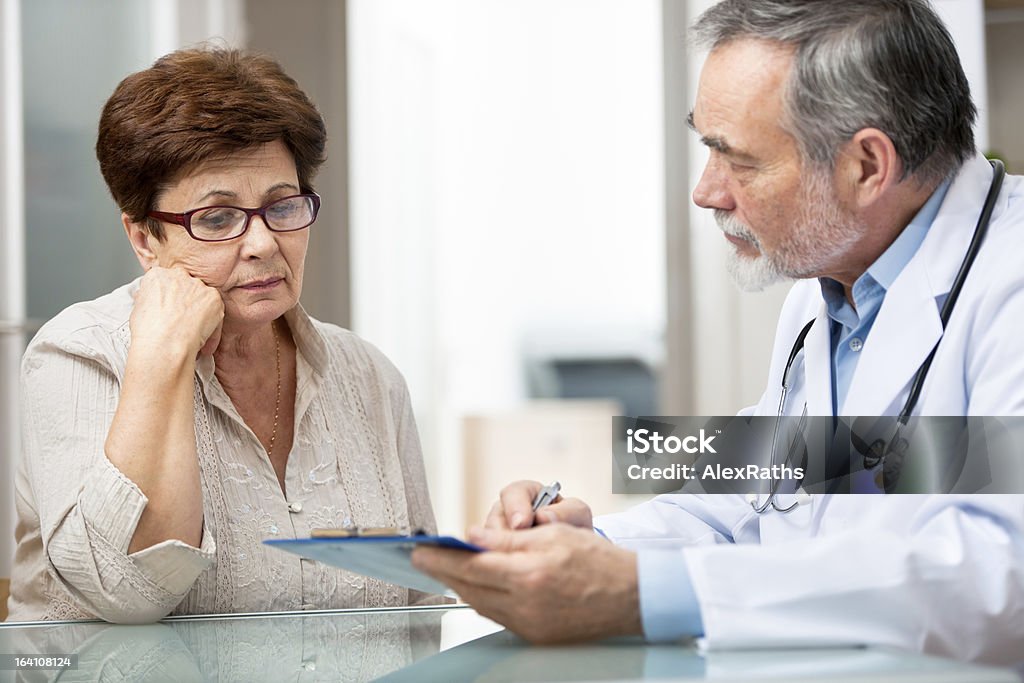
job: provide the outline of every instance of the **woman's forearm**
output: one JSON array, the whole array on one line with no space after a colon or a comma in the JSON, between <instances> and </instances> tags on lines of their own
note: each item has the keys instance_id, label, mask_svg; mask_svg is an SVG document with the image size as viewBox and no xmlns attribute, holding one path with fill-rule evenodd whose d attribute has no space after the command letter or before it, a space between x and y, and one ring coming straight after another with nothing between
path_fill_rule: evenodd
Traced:
<instances>
[{"instance_id":1,"label":"woman's forearm","mask_svg":"<svg viewBox=\"0 0 1024 683\"><path fill-rule=\"evenodd\" d=\"M126 370L117 407L105 445L105 453L110 462L137 485L148 500L128 549L132 553L170 539L177 539L198 548L202 540L203 510L194 421L194 377L195 359L188 349L152 349L134 343L129 351Z\"/></svg>"}]
</instances>

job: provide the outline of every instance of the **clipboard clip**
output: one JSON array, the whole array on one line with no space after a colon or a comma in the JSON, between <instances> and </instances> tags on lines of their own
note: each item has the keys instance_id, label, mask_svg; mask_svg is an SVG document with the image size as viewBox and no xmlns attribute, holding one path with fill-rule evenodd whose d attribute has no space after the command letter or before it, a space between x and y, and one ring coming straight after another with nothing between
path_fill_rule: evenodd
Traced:
<instances>
[{"instance_id":1,"label":"clipboard clip","mask_svg":"<svg viewBox=\"0 0 1024 683\"><path fill-rule=\"evenodd\" d=\"M418 536L427 535L425 530L418 527L413 529L398 527L364 527L353 526L338 528L325 528L311 529L310 538L360 538L406 536Z\"/></svg>"}]
</instances>

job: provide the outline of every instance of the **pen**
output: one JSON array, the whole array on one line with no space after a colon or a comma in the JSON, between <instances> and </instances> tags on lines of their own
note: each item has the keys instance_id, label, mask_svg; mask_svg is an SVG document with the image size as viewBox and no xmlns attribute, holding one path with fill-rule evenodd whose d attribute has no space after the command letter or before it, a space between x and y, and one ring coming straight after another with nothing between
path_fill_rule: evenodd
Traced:
<instances>
[{"instance_id":1,"label":"pen","mask_svg":"<svg viewBox=\"0 0 1024 683\"><path fill-rule=\"evenodd\" d=\"M539 492L533 501L532 506L534 512L545 506L550 504L558 498L560 490L560 483L556 481L550 485L543 487Z\"/></svg>"}]
</instances>

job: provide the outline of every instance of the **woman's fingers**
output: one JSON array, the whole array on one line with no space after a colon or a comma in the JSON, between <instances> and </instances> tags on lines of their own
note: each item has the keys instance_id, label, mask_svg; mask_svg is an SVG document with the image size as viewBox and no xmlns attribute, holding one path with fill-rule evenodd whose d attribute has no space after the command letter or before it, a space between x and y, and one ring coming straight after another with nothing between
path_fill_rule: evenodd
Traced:
<instances>
[{"instance_id":1,"label":"woman's fingers","mask_svg":"<svg viewBox=\"0 0 1024 683\"><path fill-rule=\"evenodd\" d=\"M219 342L224 313L224 305L220 292L178 267L165 268L153 267L143 277L135 297L135 305L131 317L132 344L148 344L168 352L183 344L187 346L180 351L194 355L202 353L212 354Z\"/></svg>"}]
</instances>

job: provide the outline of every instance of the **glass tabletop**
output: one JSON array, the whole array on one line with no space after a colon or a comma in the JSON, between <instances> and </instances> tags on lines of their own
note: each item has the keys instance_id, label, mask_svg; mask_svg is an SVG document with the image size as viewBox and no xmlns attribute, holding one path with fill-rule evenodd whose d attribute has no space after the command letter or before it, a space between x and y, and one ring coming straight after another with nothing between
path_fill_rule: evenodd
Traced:
<instances>
[{"instance_id":1,"label":"glass tabletop","mask_svg":"<svg viewBox=\"0 0 1024 683\"><path fill-rule=\"evenodd\" d=\"M533 647L461 604L424 607L314 611L174 617L149 625L116 625L97 621L0 623L0 681L369 681L612 681L646 680L793 681L930 681L1006 683L1019 680L1012 672L876 648L721 651L702 652L695 643L650 645L635 637L588 644ZM16 667L12 655L21 656Z\"/></svg>"},{"instance_id":2,"label":"glass tabletop","mask_svg":"<svg viewBox=\"0 0 1024 683\"><path fill-rule=\"evenodd\" d=\"M337 610L172 617L151 625L117 625L99 621L0 623L0 655L22 655L20 662L3 661L0 680L35 681L121 680L126 681L262 681L317 680L367 681L394 672L439 652L442 644L442 624L448 625L446 646L451 647L457 639L469 639L500 628L478 617L465 605L449 605L409 608ZM60 668L65 661L38 661L42 657L72 660L74 668Z\"/></svg>"}]
</instances>

